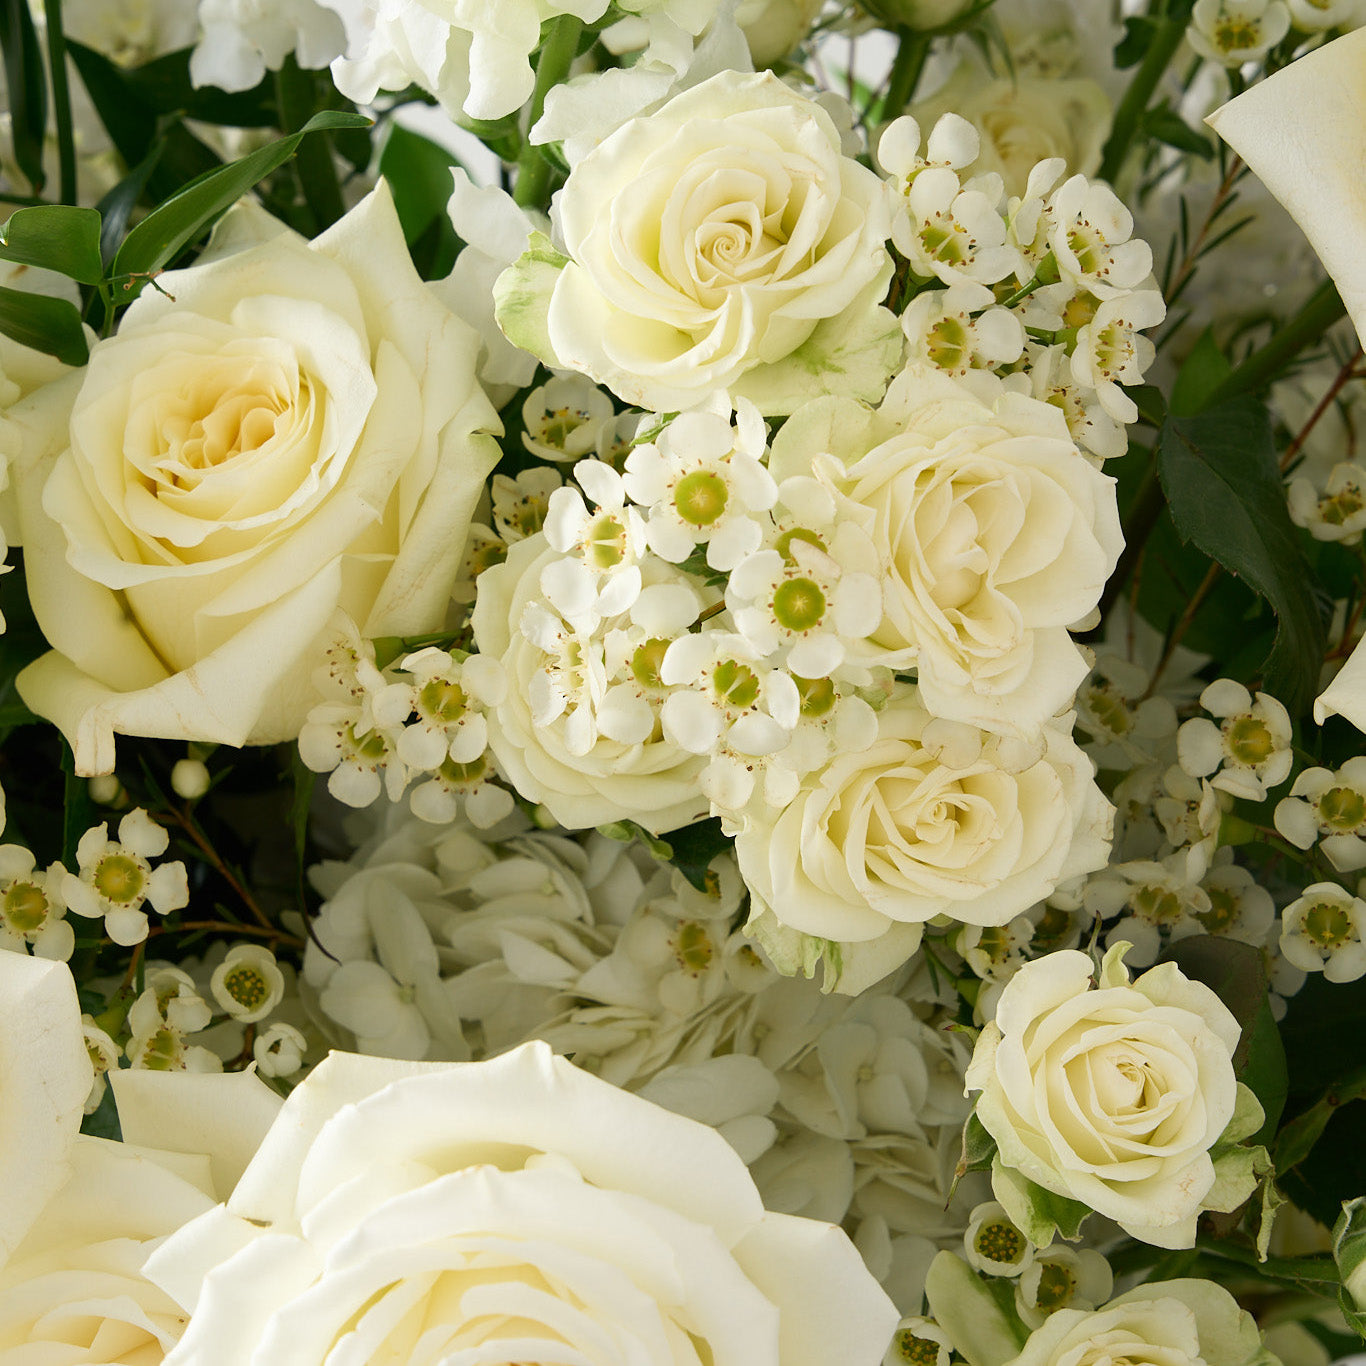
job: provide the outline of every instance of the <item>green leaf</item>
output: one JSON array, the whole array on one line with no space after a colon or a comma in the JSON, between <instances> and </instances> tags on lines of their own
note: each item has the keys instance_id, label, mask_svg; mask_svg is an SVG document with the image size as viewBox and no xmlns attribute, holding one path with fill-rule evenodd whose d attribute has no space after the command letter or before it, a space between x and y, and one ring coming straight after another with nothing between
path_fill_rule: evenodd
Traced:
<instances>
[{"instance_id":1,"label":"green leaf","mask_svg":"<svg viewBox=\"0 0 1366 1366\"><path fill-rule=\"evenodd\" d=\"M710 865L717 856L731 848L731 840L722 833L720 819L712 818L672 832L667 837L671 852L668 857L694 887L705 892L709 890L708 883Z\"/></svg>"},{"instance_id":2,"label":"green leaf","mask_svg":"<svg viewBox=\"0 0 1366 1366\"><path fill-rule=\"evenodd\" d=\"M0 0L0 43L3 53L12 141L15 162L31 184L35 193L40 192L46 180L43 163L47 116L47 86L44 66L28 0Z\"/></svg>"},{"instance_id":3,"label":"green leaf","mask_svg":"<svg viewBox=\"0 0 1366 1366\"><path fill-rule=\"evenodd\" d=\"M1276 612L1278 627L1273 648L1264 663L1265 687L1295 714L1305 709L1315 694L1325 647L1325 634L1309 566L1290 521L1265 404L1242 395L1196 416L1169 416L1159 433L1159 474L1177 532L1254 589Z\"/></svg>"},{"instance_id":4,"label":"green leaf","mask_svg":"<svg viewBox=\"0 0 1366 1366\"><path fill-rule=\"evenodd\" d=\"M0 331L24 345L56 357L64 363L73 366L83 365L88 359L89 351L79 312L70 301L0 286Z\"/></svg>"},{"instance_id":5,"label":"green leaf","mask_svg":"<svg viewBox=\"0 0 1366 1366\"><path fill-rule=\"evenodd\" d=\"M1213 142L1193 128L1175 111L1164 105L1150 110L1144 115L1143 128L1145 133L1160 142L1196 156L1204 160L1212 160L1215 150Z\"/></svg>"},{"instance_id":6,"label":"green leaf","mask_svg":"<svg viewBox=\"0 0 1366 1366\"><path fill-rule=\"evenodd\" d=\"M1206 329L1195 343L1177 375L1171 391L1170 410L1174 415L1182 417L1197 413L1204 407L1207 397L1231 372L1232 368L1215 341L1211 327Z\"/></svg>"},{"instance_id":7,"label":"green leaf","mask_svg":"<svg viewBox=\"0 0 1366 1366\"><path fill-rule=\"evenodd\" d=\"M263 179L292 156L302 139L311 132L363 126L370 122L360 115L326 111L314 115L300 131L277 141L245 157L208 173L154 210L130 232L117 252L111 268L112 276L132 276L115 292L116 303L128 303L139 294L151 275L162 269L206 230L211 223Z\"/></svg>"},{"instance_id":8,"label":"green leaf","mask_svg":"<svg viewBox=\"0 0 1366 1366\"><path fill-rule=\"evenodd\" d=\"M1017 1357L1029 1334L1015 1315L1008 1315L980 1277L956 1254L942 1250L930 1264L925 1283L925 1292L931 1316L950 1338L956 1350L973 1366L1001 1366Z\"/></svg>"},{"instance_id":9,"label":"green leaf","mask_svg":"<svg viewBox=\"0 0 1366 1366\"><path fill-rule=\"evenodd\" d=\"M1137 65L1145 55L1158 28L1156 21L1138 14L1124 19L1125 34L1112 51L1115 68L1122 70Z\"/></svg>"},{"instance_id":10,"label":"green leaf","mask_svg":"<svg viewBox=\"0 0 1366 1366\"><path fill-rule=\"evenodd\" d=\"M1284 1126L1277 1139L1274 1151L1274 1160L1277 1171L1284 1172L1296 1167L1307 1158L1338 1109L1348 1102L1366 1098L1366 1065L1357 1068L1327 1090L1317 1102Z\"/></svg>"},{"instance_id":11,"label":"green leaf","mask_svg":"<svg viewBox=\"0 0 1366 1366\"><path fill-rule=\"evenodd\" d=\"M1069 1240L1074 1240L1079 1236L1081 1224L1093 1212L1083 1203L1047 1190L1031 1181L1016 1170L1005 1165L998 1154L991 1165L992 1192L1009 1217L1037 1248L1047 1247L1056 1233Z\"/></svg>"},{"instance_id":12,"label":"green leaf","mask_svg":"<svg viewBox=\"0 0 1366 1366\"><path fill-rule=\"evenodd\" d=\"M962 1137L962 1153L958 1169L963 1173L982 1170L989 1170L997 1151L996 1141L973 1111L965 1122Z\"/></svg>"},{"instance_id":13,"label":"green leaf","mask_svg":"<svg viewBox=\"0 0 1366 1366\"><path fill-rule=\"evenodd\" d=\"M100 201L97 207L102 216L102 222L99 246L102 260L107 263L112 261L125 234L133 212L165 148L165 142L157 142L143 160L131 169Z\"/></svg>"},{"instance_id":14,"label":"green leaf","mask_svg":"<svg viewBox=\"0 0 1366 1366\"><path fill-rule=\"evenodd\" d=\"M101 215L96 209L58 205L18 208L0 230L0 258L61 273L83 284L98 284L103 275L100 247Z\"/></svg>"},{"instance_id":15,"label":"green leaf","mask_svg":"<svg viewBox=\"0 0 1366 1366\"><path fill-rule=\"evenodd\" d=\"M395 207L416 266L424 278L441 278L448 273L460 245L446 208L452 191L452 168L460 164L456 156L443 147L399 125L392 126L380 156L379 172L391 185ZM417 257L420 243L423 260Z\"/></svg>"},{"instance_id":16,"label":"green leaf","mask_svg":"<svg viewBox=\"0 0 1366 1366\"><path fill-rule=\"evenodd\" d=\"M88 1136L119 1142L122 1138L121 1127L112 1087L107 1087L99 1105L94 1111L83 1118L80 1129L81 1133Z\"/></svg>"}]
</instances>

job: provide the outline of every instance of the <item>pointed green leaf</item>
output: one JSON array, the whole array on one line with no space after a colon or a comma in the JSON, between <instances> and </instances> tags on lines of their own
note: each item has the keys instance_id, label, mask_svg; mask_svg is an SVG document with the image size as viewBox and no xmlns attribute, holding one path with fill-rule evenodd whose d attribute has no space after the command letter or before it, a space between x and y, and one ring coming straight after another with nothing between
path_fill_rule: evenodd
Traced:
<instances>
[{"instance_id":1,"label":"pointed green leaf","mask_svg":"<svg viewBox=\"0 0 1366 1366\"><path fill-rule=\"evenodd\" d=\"M1276 613L1278 625L1274 646L1264 665L1265 688L1283 702L1293 714L1305 709L1315 693L1325 647L1325 632L1313 586L1314 578L1290 521L1265 404L1242 395L1196 416L1168 417L1159 434L1159 474L1177 532L1263 597Z\"/></svg>"},{"instance_id":2,"label":"pointed green leaf","mask_svg":"<svg viewBox=\"0 0 1366 1366\"><path fill-rule=\"evenodd\" d=\"M67 365L82 366L88 359L89 351L79 312L70 301L9 288L0 288L0 332L29 347L54 356Z\"/></svg>"},{"instance_id":3,"label":"pointed green leaf","mask_svg":"<svg viewBox=\"0 0 1366 1366\"><path fill-rule=\"evenodd\" d=\"M164 268L234 203L292 156L302 139L310 132L366 126L369 122L364 116L326 110L313 116L301 130L207 174L155 209L130 232L115 256L111 271L112 276L132 276L116 290L115 302L128 303L140 293L150 275Z\"/></svg>"},{"instance_id":4,"label":"pointed green leaf","mask_svg":"<svg viewBox=\"0 0 1366 1366\"><path fill-rule=\"evenodd\" d=\"M980 1277L957 1255L943 1250L932 1261L926 1278L925 1291L931 1316L950 1338L955 1348L971 1366L1003 1366L1017 1357L1029 1334L1018 1321L1007 1315Z\"/></svg>"},{"instance_id":5,"label":"pointed green leaf","mask_svg":"<svg viewBox=\"0 0 1366 1366\"><path fill-rule=\"evenodd\" d=\"M35 194L41 191L46 179L43 165L48 103L45 69L31 13L27 0L0 0L0 46L3 50L8 106L15 163L32 185Z\"/></svg>"},{"instance_id":6,"label":"pointed green leaf","mask_svg":"<svg viewBox=\"0 0 1366 1366\"><path fill-rule=\"evenodd\" d=\"M0 231L0 258L11 261L55 271L84 284L97 284L104 275L100 255L101 215L96 209L64 205L23 207L13 213Z\"/></svg>"}]
</instances>

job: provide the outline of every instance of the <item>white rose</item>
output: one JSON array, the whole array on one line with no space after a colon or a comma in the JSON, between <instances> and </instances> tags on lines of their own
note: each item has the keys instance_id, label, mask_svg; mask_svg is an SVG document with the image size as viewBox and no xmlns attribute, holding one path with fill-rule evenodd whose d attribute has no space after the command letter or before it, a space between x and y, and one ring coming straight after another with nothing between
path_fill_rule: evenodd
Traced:
<instances>
[{"instance_id":1,"label":"white rose","mask_svg":"<svg viewBox=\"0 0 1366 1366\"><path fill-rule=\"evenodd\" d=\"M923 128L932 128L944 113L956 113L974 125L982 136L979 153L972 165L972 174L1000 173L1008 196L1024 196L1030 172L1039 161L1061 156L1068 174L1094 175L1100 165L1102 149L1109 132L1113 111L1110 99L1096 82L1086 77L1044 79L1017 71L1012 78L986 78L979 67L964 61L949 80L929 98L912 105L911 112Z\"/></svg>"},{"instance_id":2,"label":"white rose","mask_svg":"<svg viewBox=\"0 0 1366 1366\"><path fill-rule=\"evenodd\" d=\"M876 412L843 398L823 398L797 411L774 440L770 470L777 481L814 469L839 495L841 514L864 525L887 566L883 621L870 638L897 665L915 664L926 705L937 715L1005 732L1031 731L1068 706L1089 665L1067 630L1094 608L1123 546L1113 479L1097 471L1077 450L1058 408L1003 389L993 376L952 379L927 367L914 367L896 379Z\"/></svg>"},{"instance_id":3,"label":"white rose","mask_svg":"<svg viewBox=\"0 0 1366 1366\"><path fill-rule=\"evenodd\" d=\"M765 1212L744 1164L719 1134L582 1073L536 1042L486 1064L414 1064L334 1053L296 1088L227 1204L190 1224L152 1256L146 1274L193 1311L190 1324L166 1366L270 1361L302 1366L341 1361L580 1362L611 1359L655 1366L741 1361L755 1366L876 1366L898 1318L844 1234L833 1226Z\"/></svg>"},{"instance_id":4,"label":"white rose","mask_svg":"<svg viewBox=\"0 0 1366 1366\"><path fill-rule=\"evenodd\" d=\"M553 658L521 629L527 606L542 603L542 570L561 558L540 533L511 546L507 560L480 575L472 625L479 651L500 660L509 682L502 702L488 713L489 745L501 772L525 799L544 804L561 825L577 829L629 818L657 833L690 823L705 814L709 805L697 785L705 759L682 750L665 737L657 721L645 739L630 743L601 734L586 748L575 740L572 724L577 712L565 712L547 724L538 724L534 709ZM585 678L584 692L601 695L607 686L605 645L600 636L569 639L563 648Z\"/></svg>"},{"instance_id":5,"label":"white rose","mask_svg":"<svg viewBox=\"0 0 1366 1366\"><path fill-rule=\"evenodd\" d=\"M842 154L839 130L822 106L795 93L770 73L723 72L620 128L574 166L551 211L567 261L550 253L525 258L500 279L498 320L513 340L551 364L583 371L631 403L662 412L693 407L719 388L754 399L765 412L785 412L797 386L788 371L801 370L806 393L817 392L822 366L812 354L782 364L808 342L820 352L845 349L840 389L876 399L900 353L899 334L889 346L891 315L877 306L890 276L890 212L885 185L873 172Z\"/></svg>"},{"instance_id":6,"label":"white rose","mask_svg":"<svg viewBox=\"0 0 1366 1366\"><path fill-rule=\"evenodd\" d=\"M967 1089L980 1091L976 1114L998 1144L1000 1164L1051 1192L1079 1201L1113 1220L1134 1237L1165 1248L1194 1245L1196 1217L1217 1179L1209 1152L1233 1117L1237 1094L1232 1058L1241 1028L1212 990L1183 976L1174 964L1160 964L1130 983L1121 960L1124 946L1107 954L1097 987L1091 986L1092 960L1077 950L1059 951L1025 965L1004 988L995 1015L979 1038L966 1078Z\"/></svg>"},{"instance_id":7,"label":"white rose","mask_svg":"<svg viewBox=\"0 0 1366 1366\"><path fill-rule=\"evenodd\" d=\"M25 436L16 474L29 594L39 623L54 649L22 673L18 687L28 706L64 731L83 775L111 771L116 733L236 744L274 742L298 734L329 622L340 607L370 635L413 635L442 629L471 511L497 455L496 417L473 377L478 338L439 303L413 270L388 192L382 187L311 244L246 205L230 214L210 260L163 276L128 309L117 336L95 346L88 367L35 393L9 413Z\"/></svg>"},{"instance_id":8,"label":"white rose","mask_svg":"<svg viewBox=\"0 0 1366 1366\"><path fill-rule=\"evenodd\" d=\"M919 936L903 932L940 914L977 925L1003 925L1048 895L1060 881L1105 865L1112 811L1094 783L1092 764L1060 727L1045 728L1037 750L965 727L933 721L911 686L901 684L878 716L878 738L867 750L837 755L824 769L808 778L792 802L776 813L756 815L736 838L736 854L751 892L754 918L769 912L785 927L816 938L858 947L867 942L881 969L867 981L892 970L918 947Z\"/></svg>"},{"instance_id":9,"label":"white rose","mask_svg":"<svg viewBox=\"0 0 1366 1366\"><path fill-rule=\"evenodd\" d=\"M27 956L24 952L0 951L0 1191L0 1264L16 1248L47 1199L65 1182L94 1074L82 1032L75 985L66 964Z\"/></svg>"},{"instance_id":10,"label":"white rose","mask_svg":"<svg viewBox=\"0 0 1366 1366\"><path fill-rule=\"evenodd\" d=\"M1099 1311L1058 1310L1030 1335L1022 1351L1005 1366L1108 1366L1119 1361L1148 1366L1280 1366L1279 1360L1264 1348L1256 1323L1224 1288L1204 1279L1175 1279L1144 1284L1112 1300Z\"/></svg>"}]
</instances>

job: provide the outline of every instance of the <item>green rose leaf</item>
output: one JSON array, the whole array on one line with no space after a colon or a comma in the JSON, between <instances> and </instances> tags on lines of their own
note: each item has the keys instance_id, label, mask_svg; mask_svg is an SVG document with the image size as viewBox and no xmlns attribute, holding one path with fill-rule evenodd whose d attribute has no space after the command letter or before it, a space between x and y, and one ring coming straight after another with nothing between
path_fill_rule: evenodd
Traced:
<instances>
[{"instance_id":1,"label":"green rose leaf","mask_svg":"<svg viewBox=\"0 0 1366 1366\"><path fill-rule=\"evenodd\" d=\"M55 357L67 365L80 366L88 360L89 352L85 333L78 310L70 301L0 286L0 331L21 344Z\"/></svg>"},{"instance_id":2,"label":"green rose leaf","mask_svg":"<svg viewBox=\"0 0 1366 1366\"><path fill-rule=\"evenodd\" d=\"M1264 665L1266 689L1286 704L1292 714L1303 710L1315 695L1326 639L1311 571L1290 521L1265 404L1243 395L1198 415L1166 418L1159 436L1159 474L1177 532L1263 597L1277 614L1278 628L1273 648Z\"/></svg>"},{"instance_id":3,"label":"green rose leaf","mask_svg":"<svg viewBox=\"0 0 1366 1366\"><path fill-rule=\"evenodd\" d=\"M62 205L46 205L18 209L0 230L0 258L21 264L52 270L84 284L97 284L104 275L100 253L101 215L96 209Z\"/></svg>"}]
</instances>

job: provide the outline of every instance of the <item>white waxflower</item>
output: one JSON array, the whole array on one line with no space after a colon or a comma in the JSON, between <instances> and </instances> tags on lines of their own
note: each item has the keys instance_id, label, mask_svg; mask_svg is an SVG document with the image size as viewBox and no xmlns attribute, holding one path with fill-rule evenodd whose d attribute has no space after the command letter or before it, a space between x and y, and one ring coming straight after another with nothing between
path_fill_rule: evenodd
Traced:
<instances>
[{"instance_id":1,"label":"white waxflower","mask_svg":"<svg viewBox=\"0 0 1366 1366\"><path fill-rule=\"evenodd\" d=\"M298 1029L282 1022L274 1022L259 1034L253 1044L253 1055L260 1074L266 1077L289 1077L301 1068L307 1045L305 1037Z\"/></svg>"},{"instance_id":2,"label":"white waxflower","mask_svg":"<svg viewBox=\"0 0 1366 1366\"><path fill-rule=\"evenodd\" d=\"M151 969L149 964L144 990L130 1008L127 1020L131 1035L125 1050L132 1067L150 1070L184 1070L196 1072L222 1071L222 1060L207 1048L187 1043L187 1036L205 1029L212 1019L212 1010L199 994L193 980L182 970L166 965Z\"/></svg>"},{"instance_id":3,"label":"white waxflower","mask_svg":"<svg viewBox=\"0 0 1366 1366\"><path fill-rule=\"evenodd\" d=\"M1133 221L1129 211L1109 187L1077 175L1068 179L1053 194L1047 205L1048 239L1061 277L1079 290L1087 290L1101 300L1116 298L1140 287L1152 272L1152 251L1146 242L1132 237Z\"/></svg>"},{"instance_id":4,"label":"white waxflower","mask_svg":"<svg viewBox=\"0 0 1366 1366\"><path fill-rule=\"evenodd\" d=\"M474 827L483 830L491 829L512 813L516 805L512 793L495 781L499 771L486 751L472 761L461 763L448 758L423 781L415 784L409 795L410 809L419 819L434 825L451 824L461 810Z\"/></svg>"},{"instance_id":5,"label":"white waxflower","mask_svg":"<svg viewBox=\"0 0 1366 1366\"><path fill-rule=\"evenodd\" d=\"M1362 14L1360 0L1287 0L1294 27L1305 32L1320 32L1337 26L1354 27L1361 22Z\"/></svg>"},{"instance_id":6,"label":"white waxflower","mask_svg":"<svg viewBox=\"0 0 1366 1366\"><path fill-rule=\"evenodd\" d=\"M267 70L278 71L292 52L300 66L310 70L326 66L341 54L345 46L343 26L337 15L313 0L226 0L199 0L200 39L191 56L190 71L193 84L235 91L251 89L261 81Z\"/></svg>"},{"instance_id":7,"label":"white waxflower","mask_svg":"<svg viewBox=\"0 0 1366 1366\"><path fill-rule=\"evenodd\" d=\"M24 845L0 844L0 948L27 953L30 948L36 957L68 962L74 949L74 930L63 917L66 908L61 889L67 870L57 862L43 872L37 871L33 854Z\"/></svg>"},{"instance_id":8,"label":"white waxflower","mask_svg":"<svg viewBox=\"0 0 1366 1366\"><path fill-rule=\"evenodd\" d=\"M91 1114L100 1106L107 1089L107 1073L111 1070L117 1070L122 1051L114 1039L88 1014L82 1014L81 1019L82 1033L94 1072L94 1079L84 1107L86 1114Z\"/></svg>"},{"instance_id":9,"label":"white waxflower","mask_svg":"<svg viewBox=\"0 0 1366 1366\"><path fill-rule=\"evenodd\" d=\"M1157 290L1138 290L1133 293L1100 301L1091 320L1079 330L1071 361L1072 374L1078 385L1093 388L1102 407L1116 421L1127 424L1137 421L1138 410L1133 400L1123 393L1121 386L1140 384L1155 354L1153 343L1139 332L1161 323L1166 315L1166 305Z\"/></svg>"},{"instance_id":10,"label":"white waxflower","mask_svg":"<svg viewBox=\"0 0 1366 1366\"><path fill-rule=\"evenodd\" d=\"M109 840L107 822L86 831L77 845L78 874L66 873L61 882L61 894L72 914L105 921L105 931L115 943L127 946L146 940L149 926L144 906L149 903L161 916L186 906L189 900L186 866L177 860L152 869L150 861L166 852L170 836L141 808L134 808L119 822L117 842Z\"/></svg>"},{"instance_id":11,"label":"white waxflower","mask_svg":"<svg viewBox=\"0 0 1366 1366\"><path fill-rule=\"evenodd\" d=\"M932 1320L919 1316L910 1316L902 1319L898 1325L883 1361L883 1366L949 1366L953 1358L952 1341Z\"/></svg>"},{"instance_id":12,"label":"white waxflower","mask_svg":"<svg viewBox=\"0 0 1366 1366\"><path fill-rule=\"evenodd\" d=\"M205 795L211 784L211 776L207 767L200 759L188 757L178 761L173 767L170 778L171 789L179 796L188 801L196 800Z\"/></svg>"},{"instance_id":13,"label":"white waxflower","mask_svg":"<svg viewBox=\"0 0 1366 1366\"><path fill-rule=\"evenodd\" d=\"M405 657L399 667L413 682L390 685L405 690L402 702L415 717L399 734L395 745L400 759L414 770L436 770L448 758L460 765L475 763L487 747L487 728L483 711L501 702L507 683L498 662L475 654L458 661L448 652L432 646Z\"/></svg>"},{"instance_id":14,"label":"white waxflower","mask_svg":"<svg viewBox=\"0 0 1366 1366\"><path fill-rule=\"evenodd\" d=\"M1185 852L1188 876L1193 879L1202 877L1216 850L1223 814L1233 806L1233 795L1217 789L1206 779L1195 779L1176 765L1169 765L1162 775L1161 792L1152 796L1152 808L1170 845Z\"/></svg>"},{"instance_id":15,"label":"white waxflower","mask_svg":"<svg viewBox=\"0 0 1366 1366\"><path fill-rule=\"evenodd\" d=\"M733 428L727 414L705 408L681 413L655 442L636 446L626 458L624 486L632 501L648 510L647 535L651 550L672 563L682 563L698 545L705 544L707 564L726 572L759 547L763 531L752 515L773 507L778 488L762 463L768 433L755 405L739 398Z\"/></svg>"},{"instance_id":16,"label":"white waxflower","mask_svg":"<svg viewBox=\"0 0 1366 1366\"><path fill-rule=\"evenodd\" d=\"M980 133L967 120L954 113L946 113L935 122L930 132L924 154L920 152L922 138L919 120L907 115L893 120L883 131L877 146L877 162L903 192L922 170L932 167L960 170L972 164L980 153Z\"/></svg>"},{"instance_id":17,"label":"white waxflower","mask_svg":"<svg viewBox=\"0 0 1366 1366\"><path fill-rule=\"evenodd\" d=\"M995 297L987 286L969 282L919 294L902 314L902 328L909 344L907 361L922 361L955 376L965 375L970 369L990 369L1019 360L1024 348L1025 332L1020 320L1011 311L993 306Z\"/></svg>"},{"instance_id":18,"label":"white waxflower","mask_svg":"<svg viewBox=\"0 0 1366 1366\"><path fill-rule=\"evenodd\" d=\"M1339 872L1354 871L1366 866L1366 754L1350 759L1336 772L1319 766L1306 769L1297 776L1288 796L1279 802L1274 813L1274 825L1284 837L1299 848L1308 850L1318 839L1326 857Z\"/></svg>"},{"instance_id":19,"label":"white waxflower","mask_svg":"<svg viewBox=\"0 0 1366 1366\"><path fill-rule=\"evenodd\" d=\"M1077 729L1093 738L1082 746L1101 769L1126 769L1152 761L1177 732L1177 712L1169 698L1150 694L1151 677L1147 669L1104 647L1098 653L1091 673L1078 690L1075 698Z\"/></svg>"},{"instance_id":20,"label":"white waxflower","mask_svg":"<svg viewBox=\"0 0 1366 1366\"><path fill-rule=\"evenodd\" d=\"M355 808L371 805L384 790L391 802L399 799L408 781L409 771L397 754L396 745L407 710L384 725L376 724L370 697L359 703L322 703L311 709L297 739L301 761L313 772L328 774L327 789L340 801Z\"/></svg>"},{"instance_id":21,"label":"white waxflower","mask_svg":"<svg viewBox=\"0 0 1366 1366\"><path fill-rule=\"evenodd\" d=\"M1244 686L1231 679L1219 679L1201 693L1200 704L1219 723L1198 717L1184 723L1177 734L1177 751L1181 768L1193 777L1212 776L1211 786L1249 800L1260 801L1267 797L1267 789L1278 785L1288 777L1293 763L1291 723L1283 704L1267 693L1258 693L1255 700Z\"/></svg>"},{"instance_id":22,"label":"white waxflower","mask_svg":"<svg viewBox=\"0 0 1366 1366\"><path fill-rule=\"evenodd\" d=\"M877 552L865 531L851 521L839 523L828 540L810 540L798 535L783 537L784 548L766 548L746 557L731 573L725 599L737 629L765 655L781 660L794 675L812 679L829 677L852 654L857 665L862 644L882 621L883 605Z\"/></svg>"},{"instance_id":23,"label":"white waxflower","mask_svg":"<svg viewBox=\"0 0 1366 1366\"><path fill-rule=\"evenodd\" d=\"M270 950L261 945L245 944L230 948L224 960L213 973L210 983L210 991L221 1008L234 1019L243 1023L255 1023L271 1013L284 997L285 980Z\"/></svg>"},{"instance_id":24,"label":"white waxflower","mask_svg":"<svg viewBox=\"0 0 1366 1366\"><path fill-rule=\"evenodd\" d=\"M1073 1248L1057 1243L1046 1249L1040 1250L1018 1279L1015 1294L1016 1309L1028 1328L1038 1328L1050 1314L1062 1309L1091 1310L1109 1300L1113 1292L1113 1273L1104 1256L1091 1248Z\"/></svg>"},{"instance_id":25,"label":"white waxflower","mask_svg":"<svg viewBox=\"0 0 1366 1366\"><path fill-rule=\"evenodd\" d=\"M1072 439L1096 464L1124 455L1129 447L1123 424L1106 411L1093 387L1077 385L1066 348L1060 344L1044 347L1030 341L1025 350L1026 369L1025 373L1032 396L1050 403L1062 412Z\"/></svg>"},{"instance_id":26,"label":"white waxflower","mask_svg":"<svg viewBox=\"0 0 1366 1366\"><path fill-rule=\"evenodd\" d=\"M1202 885L1209 899L1209 909L1194 916L1188 933L1202 933L1225 937L1256 946L1264 942L1276 919L1272 895L1259 884L1250 870L1234 863L1232 849L1225 849L1216 854L1214 865L1205 874ZM1184 937L1185 927L1180 924L1173 938Z\"/></svg>"},{"instance_id":27,"label":"white waxflower","mask_svg":"<svg viewBox=\"0 0 1366 1366\"><path fill-rule=\"evenodd\" d=\"M1287 482L1287 500L1291 521L1308 530L1317 541L1340 541L1348 546L1358 544L1366 527L1366 468L1354 462L1339 462L1332 467L1320 491L1313 480L1301 474Z\"/></svg>"},{"instance_id":28,"label":"white waxflower","mask_svg":"<svg viewBox=\"0 0 1366 1366\"><path fill-rule=\"evenodd\" d=\"M1017 1277L1030 1268L1034 1261L1034 1249L1028 1238L1010 1219L1003 1207L995 1200L977 1205L971 1212L963 1241L967 1262L977 1271L987 1275L1009 1278Z\"/></svg>"},{"instance_id":29,"label":"white waxflower","mask_svg":"<svg viewBox=\"0 0 1366 1366\"><path fill-rule=\"evenodd\" d=\"M1322 882L1306 887L1302 895L1282 911L1280 949L1291 964L1307 972L1322 972L1329 982L1351 982L1366 974L1366 943L1362 940L1366 927L1366 903L1336 883Z\"/></svg>"},{"instance_id":30,"label":"white waxflower","mask_svg":"<svg viewBox=\"0 0 1366 1366\"><path fill-rule=\"evenodd\" d=\"M1228 67L1237 67L1262 57L1286 36L1291 26L1291 13L1284 0L1196 0L1186 35L1192 49L1205 58Z\"/></svg>"},{"instance_id":31,"label":"white waxflower","mask_svg":"<svg viewBox=\"0 0 1366 1366\"><path fill-rule=\"evenodd\" d=\"M523 443L528 451L552 462L574 462L598 453L604 433L613 426L615 411L611 398L587 377L575 374L557 376L528 393L522 407L524 429Z\"/></svg>"},{"instance_id":32,"label":"white waxflower","mask_svg":"<svg viewBox=\"0 0 1366 1366\"><path fill-rule=\"evenodd\" d=\"M967 281L990 285L1018 273L1020 259L1017 250L1007 241L1006 224L998 208L1000 177L981 177L988 189L963 187L956 172L945 167L930 166L920 171L906 188L892 220L892 241L920 279L939 279L945 286Z\"/></svg>"},{"instance_id":33,"label":"white waxflower","mask_svg":"<svg viewBox=\"0 0 1366 1366\"><path fill-rule=\"evenodd\" d=\"M1121 918L1106 932L1106 947L1125 942L1132 945L1128 957L1135 966L1148 966L1158 960L1164 936L1186 917L1197 917L1210 909L1209 895L1190 876L1185 855L1178 852L1161 861L1137 860L1111 865L1088 882L1083 899L1086 909L1106 921L1118 914Z\"/></svg>"},{"instance_id":34,"label":"white waxflower","mask_svg":"<svg viewBox=\"0 0 1366 1366\"><path fill-rule=\"evenodd\" d=\"M490 485L493 524L505 545L532 535L544 527L551 495L565 482L558 471L544 466L535 466L520 473L514 478L500 474L493 477Z\"/></svg>"},{"instance_id":35,"label":"white waxflower","mask_svg":"<svg viewBox=\"0 0 1366 1366\"><path fill-rule=\"evenodd\" d=\"M986 926L964 925L954 939L954 947L970 970L978 977L988 981L1004 982L1022 966L1033 940L1035 927L1031 919L1021 916L1002 926Z\"/></svg>"}]
</instances>

